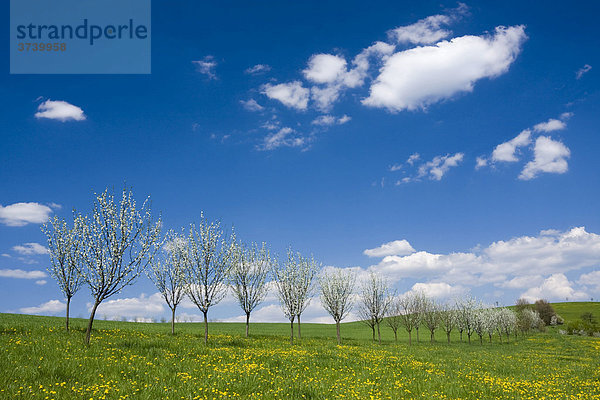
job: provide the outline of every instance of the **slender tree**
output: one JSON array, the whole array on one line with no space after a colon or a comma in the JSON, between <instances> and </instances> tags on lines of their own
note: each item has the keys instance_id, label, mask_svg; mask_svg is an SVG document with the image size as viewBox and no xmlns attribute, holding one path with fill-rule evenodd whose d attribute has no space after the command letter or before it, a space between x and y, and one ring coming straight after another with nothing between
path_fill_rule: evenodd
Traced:
<instances>
[{"instance_id":1,"label":"slender tree","mask_svg":"<svg viewBox=\"0 0 600 400\"><path fill-rule=\"evenodd\" d=\"M488 313L487 309L482 307L478 307L474 313L474 320L473 329L475 333L479 336L481 346L483 343L483 336L486 331L487 319Z\"/></svg>"},{"instance_id":2,"label":"slender tree","mask_svg":"<svg viewBox=\"0 0 600 400\"><path fill-rule=\"evenodd\" d=\"M452 330L456 327L457 323L457 313L455 308L449 303L445 303L441 308L440 313L440 322L443 329L447 336L447 342L450 343L450 338Z\"/></svg>"},{"instance_id":3,"label":"slender tree","mask_svg":"<svg viewBox=\"0 0 600 400\"><path fill-rule=\"evenodd\" d=\"M412 345L412 332L420 322L420 318L417 310L418 306L419 299L418 301L419 294L411 291L400 297L398 301L398 305L401 310L400 317L401 315L401 323L409 335L409 345Z\"/></svg>"},{"instance_id":4,"label":"slender tree","mask_svg":"<svg viewBox=\"0 0 600 400\"><path fill-rule=\"evenodd\" d=\"M265 242L259 247L255 242L248 248L242 245L238 246L236 261L230 273L230 282L233 293L239 304L246 316L246 337L249 337L249 324L251 312L262 302L267 292L266 280L272 268L273 261Z\"/></svg>"},{"instance_id":5,"label":"slender tree","mask_svg":"<svg viewBox=\"0 0 600 400\"><path fill-rule=\"evenodd\" d=\"M437 303L431 298L425 297L423 305L423 322L424 324L430 332L430 340L432 344L435 340L435 330L439 327L440 323L440 309Z\"/></svg>"},{"instance_id":6,"label":"slender tree","mask_svg":"<svg viewBox=\"0 0 600 400\"><path fill-rule=\"evenodd\" d=\"M336 324L337 343L341 345L340 323L348 314L352 307L351 296L353 292L355 283L355 274L348 270L335 269L335 271L327 272L323 272L319 279L319 283L321 291L321 303L326 310L333 318Z\"/></svg>"},{"instance_id":7,"label":"slender tree","mask_svg":"<svg viewBox=\"0 0 600 400\"><path fill-rule=\"evenodd\" d=\"M416 320L417 321L415 325L416 336L417 342L420 342L419 334L419 330L423 322L424 316L426 309L427 303L427 299L425 293L419 290L415 291L413 301L413 308Z\"/></svg>"},{"instance_id":8,"label":"slender tree","mask_svg":"<svg viewBox=\"0 0 600 400\"><path fill-rule=\"evenodd\" d=\"M50 255L51 265L49 269L50 274L56 281L66 299L66 331L69 331L69 317L70 303L71 299L79 289L84 282L82 274L80 272L82 259L80 250L81 244L81 239L82 217L76 217L72 228L68 227L66 221L55 216L51 219L49 224L43 224L42 231L46 234L48 243L48 250Z\"/></svg>"},{"instance_id":9,"label":"slender tree","mask_svg":"<svg viewBox=\"0 0 600 400\"><path fill-rule=\"evenodd\" d=\"M208 222L202 213L199 226L191 225L188 238L188 253L189 261L185 276L186 283L185 290L187 295L203 314L205 333L203 342L208 343L208 312L211 307L219 303L226 295L227 287L227 281L230 271L237 261L237 257L235 237L233 230L228 237L220 227L220 222Z\"/></svg>"},{"instance_id":10,"label":"slender tree","mask_svg":"<svg viewBox=\"0 0 600 400\"><path fill-rule=\"evenodd\" d=\"M304 257L299 253L296 253L294 260L296 264L296 280L295 285L297 308L296 312L298 329L298 338L301 339L301 324L300 319L301 315L309 304L313 294L314 286L313 284L320 267L314 259L312 254L310 258Z\"/></svg>"},{"instance_id":11,"label":"slender tree","mask_svg":"<svg viewBox=\"0 0 600 400\"><path fill-rule=\"evenodd\" d=\"M466 331L468 338L468 342L471 343L471 337L474 331L474 328L476 316L476 300L472 297L468 297L457 302L458 325L461 332L461 342L462 340L462 330Z\"/></svg>"},{"instance_id":12,"label":"slender tree","mask_svg":"<svg viewBox=\"0 0 600 400\"><path fill-rule=\"evenodd\" d=\"M171 229L167 234L162 249L153 260L148 276L154 283L164 299L171 311L172 316L171 321L171 334L175 335L175 319L176 309L183 298L185 286L185 271L189 262L187 248L187 242L185 238L176 234Z\"/></svg>"},{"instance_id":13,"label":"slender tree","mask_svg":"<svg viewBox=\"0 0 600 400\"><path fill-rule=\"evenodd\" d=\"M392 330L394 334L394 339L397 343L397 334L398 330L403 323L404 316L402 314L404 310L401 304L401 299L395 297L390 301L390 305L389 307L387 316L385 319L385 321Z\"/></svg>"},{"instance_id":14,"label":"slender tree","mask_svg":"<svg viewBox=\"0 0 600 400\"><path fill-rule=\"evenodd\" d=\"M274 279L280 304L285 316L290 320L290 344L293 344L294 332L293 326L298 310L297 294L296 285L298 272L294 253L288 249L287 256L287 260L281 264L277 263L273 264L272 274Z\"/></svg>"},{"instance_id":15,"label":"slender tree","mask_svg":"<svg viewBox=\"0 0 600 400\"><path fill-rule=\"evenodd\" d=\"M114 195L107 190L97 195L94 203L92 215L88 217L80 217L82 232L81 255L83 260L82 277L89 287L94 301L86 332L85 343L89 344L94 317L97 309L101 302L131 284L145 269L151 261L157 250L160 233L161 221L153 222L148 197L138 209L131 191L124 187L120 202L115 202Z\"/></svg>"},{"instance_id":16,"label":"slender tree","mask_svg":"<svg viewBox=\"0 0 600 400\"><path fill-rule=\"evenodd\" d=\"M360 312L363 317L366 316L368 321L370 321L374 324L372 328L374 333L374 327L377 327L378 340L381 345L380 324L387 312L390 305L391 298L387 283L383 278L374 272L371 272L367 280L363 282L361 295Z\"/></svg>"}]
</instances>

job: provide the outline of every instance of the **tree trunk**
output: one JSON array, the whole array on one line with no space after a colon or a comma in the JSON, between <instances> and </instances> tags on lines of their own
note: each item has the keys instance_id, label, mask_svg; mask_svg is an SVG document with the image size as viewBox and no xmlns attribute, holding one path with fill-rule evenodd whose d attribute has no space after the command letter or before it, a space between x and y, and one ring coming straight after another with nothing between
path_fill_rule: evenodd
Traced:
<instances>
[{"instance_id":1,"label":"tree trunk","mask_svg":"<svg viewBox=\"0 0 600 400\"><path fill-rule=\"evenodd\" d=\"M450 343L450 333L449 331L445 332L447 333L447 339L449 345Z\"/></svg>"},{"instance_id":2,"label":"tree trunk","mask_svg":"<svg viewBox=\"0 0 600 400\"><path fill-rule=\"evenodd\" d=\"M412 345L412 330L408 331L409 335L409 345Z\"/></svg>"},{"instance_id":3,"label":"tree trunk","mask_svg":"<svg viewBox=\"0 0 600 400\"><path fill-rule=\"evenodd\" d=\"M89 346L90 340L92 327L96 310L100 303L98 300L96 300L92 309L92 311L88 322L87 331L86 329L85 344Z\"/></svg>"},{"instance_id":4,"label":"tree trunk","mask_svg":"<svg viewBox=\"0 0 600 400\"><path fill-rule=\"evenodd\" d=\"M460 341L463 342L463 331L462 330L458 331L460 332Z\"/></svg>"},{"instance_id":5,"label":"tree trunk","mask_svg":"<svg viewBox=\"0 0 600 400\"><path fill-rule=\"evenodd\" d=\"M396 342L397 344L397 330L394 330L395 343Z\"/></svg>"},{"instance_id":6,"label":"tree trunk","mask_svg":"<svg viewBox=\"0 0 600 400\"><path fill-rule=\"evenodd\" d=\"M175 333L175 329L174 331L175 325L175 313L176 307L172 308L172 312L171 329L171 334L174 335Z\"/></svg>"},{"instance_id":7,"label":"tree trunk","mask_svg":"<svg viewBox=\"0 0 600 400\"><path fill-rule=\"evenodd\" d=\"M209 311L203 311L204 319L204 323L205 331L204 340L205 344L207 343L208 339L208 329L207 312Z\"/></svg>"},{"instance_id":8,"label":"tree trunk","mask_svg":"<svg viewBox=\"0 0 600 400\"><path fill-rule=\"evenodd\" d=\"M430 339L431 343L435 342L434 341L434 332L432 329Z\"/></svg>"},{"instance_id":9,"label":"tree trunk","mask_svg":"<svg viewBox=\"0 0 600 400\"><path fill-rule=\"evenodd\" d=\"M342 344L341 343L340 326L340 322L338 321L336 321L336 327L337 337L338 345Z\"/></svg>"},{"instance_id":10,"label":"tree trunk","mask_svg":"<svg viewBox=\"0 0 600 400\"><path fill-rule=\"evenodd\" d=\"M489 334L489 343L492 343L492 334Z\"/></svg>"},{"instance_id":11,"label":"tree trunk","mask_svg":"<svg viewBox=\"0 0 600 400\"><path fill-rule=\"evenodd\" d=\"M414 328L416 329L416 336L418 344L420 342L419 337L419 329L418 327Z\"/></svg>"},{"instance_id":12,"label":"tree trunk","mask_svg":"<svg viewBox=\"0 0 600 400\"><path fill-rule=\"evenodd\" d=\"M69 315L70 303L71 297L69 297L67 298L66 311L66 331L69 332Z\"/></svg>"},{"instance_id":13,"label":"tree trunk","mask_svg":"<svg viewBox=\"0 0 600 400\"><path fill-rule=\"evenodd\" d=\"M301 331L300 318L300 314L298 314L297 317L298 333L298 339L301 339Z\"/></svg>"},{"instance_id":14,"label":"tree trunk","mask_svg":"<svg viewBox=\"0 0 600 400\"><path fill-rule=\"evenodd\" d=\"M291 319L290 320L290 330L291 328L290 335L290 344L293 345L293 341L294 333L293 324L294 318L293 318Z\"/></svg>"},{"instance_id":15,"label":"tree trunk","mask_svg":"<svg viewBox=\"0 0 600 400\"><path fill-rule=\"evenodd\" d=\"M373 324L372 326L371 324L372 332L372 337L374 343L375 341L375 324Z\"/></svg>"},{"instance_id":16,"label":"tree trunk","mask_svg":"<svg viewBox=\"0 0 600 400\"><path fill-rule=\"evenodd\" d=\"M250 337L249 336L249 324L250 316L250 312L247 312L246 315L246 338Z\"/></svg>"},{"instance_id":17,"label":"tree trunk","mask_svg":"<svg viewBox=\"0 0 600 400\"><path fill-rule=\"evenodd\" d=\"M479 335L480 339L480 345L484 344L483 343L483 338L482 340L483 336L481 335Z\"/></svg>"},{"instance_id":18,"label":"tree trunk","mask_svg":"<svg viewBox=\"0 0 600 400\"><path fill-rule=\"evenodd\" d=\"M377 323L377 327L378 339L379 344L381 344L381 338L380 329L380 325L381 324Z\"/></svg>"},{"instance_id":19,"label":"tree trunk","mask_svg":"<svg viewBox=\"0 0 600 400\"><path fill-rule=\"evenodd\" d=\"M467 332L468 339L468 343L471 344L471 333Z\"/></svg>"}]
</instances>

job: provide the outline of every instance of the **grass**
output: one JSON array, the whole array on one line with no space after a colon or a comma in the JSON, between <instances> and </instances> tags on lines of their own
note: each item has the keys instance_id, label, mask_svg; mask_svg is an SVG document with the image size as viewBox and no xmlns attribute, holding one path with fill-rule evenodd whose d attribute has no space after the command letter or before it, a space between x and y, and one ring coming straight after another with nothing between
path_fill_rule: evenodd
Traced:
<instances>
[{"instance_id":1,"label":"grass","mask_svg":"<svg viewBox=\"0 0 600 400\"><path fill-rule=\"evenodd\" d=\"M178 324L176 336L169 335L169 324L144 324L96 320L91 346L83 346L84 320L73 319L73 332L64 332L63 318L0 314L0 399L173 399L252 398L330 399L399 399L403 398L446 399L600 399L600 340L596 338L560 335L553 331L499 343L497 336L492 343L461 343L453 335L453 344L447 345L443 333L436 334L437 343L428 343L428 333L422 332L422 342L409 347L405 332L395 344L390 328L382 327L383 345L370 342L370 329L359 323L342 324L343 346L335 345L335 327L331 325L302 324L303 339L290 347L288 324L251 324L251 339L243 339L244 324L211 322L209 344L204 346L202 324ZM581 302L554 306L567 319L580 316ZM600 303L589 304L595 316Z\"/></svg>"},{"instance_id":2,"label":"grass","mask_svg":"<svg viewBox=\"0 0 600 400\"><path fill-rule=\"evenodd\" d=\"M600 302L571 302L569 303L553 303L552 305L556 312L558 314L565 319L565 323L572 321L579 320L582 314L586 312L591 312L597 320L600 316Z\"/></svg>"}]
</instances>

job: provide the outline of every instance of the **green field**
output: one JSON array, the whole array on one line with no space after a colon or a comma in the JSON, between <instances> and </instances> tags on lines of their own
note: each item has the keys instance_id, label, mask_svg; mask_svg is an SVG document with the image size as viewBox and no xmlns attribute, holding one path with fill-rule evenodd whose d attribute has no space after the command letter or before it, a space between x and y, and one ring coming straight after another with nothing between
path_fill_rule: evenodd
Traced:
<instances>
[{"instance_id":1,"label":"green field","mask_svg":"<svg viewBox=\"0 0 600 400\"><path fill-rule=\"evenodd\" d=\"M383 345L372 344L369 328L359 323L342 324L343 346L335 345L335 327L331 325L302 324L303 339L290 346L288 324L251 324L251 339L243 338L244 324L211 322L209 344L204 346L202 324L188 323L176 325L177 336L169 335L169 324L150 324L96 321L91 346L83 345L84 320L73 319L73 332L64 333L63 318L0 314L1 343L0 370L0 399L202 399L207 398L378 399L490 399L494 398L529 399L600 399L600 338L559 335L555 329L502 343L495 337L492 343L475 341L471 345L459 342L457 337L448 345L442 332L436 334L436 343L430 344L428 333L422 330L420 343L409 346L404 332L395 344L389 327L382 327ZM586 310L600 317L600 303L563 303L554 306L566 320L575 319Z\"/></svg>"}]
</instances>

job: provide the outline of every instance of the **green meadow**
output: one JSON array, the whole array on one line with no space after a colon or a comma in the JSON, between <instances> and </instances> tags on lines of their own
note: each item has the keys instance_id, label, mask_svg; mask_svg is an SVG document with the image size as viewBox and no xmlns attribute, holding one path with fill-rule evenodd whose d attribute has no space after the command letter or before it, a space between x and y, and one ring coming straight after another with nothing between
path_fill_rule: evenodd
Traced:
<instances>
[{"instance_id":1,"label":"green meadow","mask_svg":"<svg viewBox=\"0 0 600 400\"><path fill-rule=\"evenodd\" d=\"M501 342L496 335L491 342L485 337L482 345L476 335L471 345L460 341L455 333L449 345L443 332L436 332L436 342L430 344L428 331L421 327L421 341L409 347L407 335L403 332L395 343L391 330L382 324L382 345L372 342L370 328L358 322L342 324L343 346L335 344L335 325L302 324L302 338L289 345L289 324L250 324L250 338L244 338L244 323L210 323L209 344L203 344L203 325L195 323L178 323L173 337L168 323L134 323L96 320L90 346L83 345L86 320L72 319L72 332L64 332L64 318L6 314L0 314L0 399L212 399L223 398L258 399L415 399L600 399L600 338L562 335L555 329ZM600 317L600 303L562 303L553 306L568 322L587 310Z\"/></svg>"}]
</instances>

